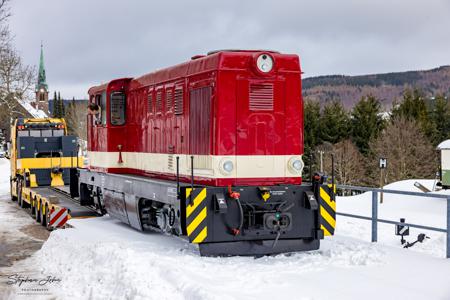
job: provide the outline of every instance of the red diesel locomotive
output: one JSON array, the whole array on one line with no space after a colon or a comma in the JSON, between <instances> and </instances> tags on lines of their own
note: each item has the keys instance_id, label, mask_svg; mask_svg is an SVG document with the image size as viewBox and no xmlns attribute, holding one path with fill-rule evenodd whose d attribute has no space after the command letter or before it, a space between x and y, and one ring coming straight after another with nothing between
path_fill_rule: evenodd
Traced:
<instances>
[{"instance_id":1,"label":"red diesel locomotive","mask_svg":"<svg viewBox=\"0 0 450 300\"><path fill-rule=\"evenodd\" d=\"M269 51L228 50L211 52L204 56L194 56L190 61L136 78L117 79L89 89L89 100L101 107L99 115L88 117L88 138L89 168L79 170L79 190L72 192L80 195L81 204L95 204L111 215L140 230L149 227L188 237L189 241L198 244L201 255L259 255L304 250L317 249L323 234L334 234L334 200L329 197L325 203L320 195L330 191L326 185L302 185L303 123L303 106L301 92L301 72L298 56Z\"/></svg>"}]
</instances>

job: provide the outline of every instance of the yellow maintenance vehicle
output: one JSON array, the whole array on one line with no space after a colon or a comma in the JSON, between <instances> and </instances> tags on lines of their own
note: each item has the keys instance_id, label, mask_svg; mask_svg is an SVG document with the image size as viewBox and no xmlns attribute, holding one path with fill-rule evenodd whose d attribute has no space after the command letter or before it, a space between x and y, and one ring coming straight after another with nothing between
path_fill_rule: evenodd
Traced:
<instances>
[{"instance_id":1,"label":"yellow maintenance vehicle","mask_svg":"<svg viewBox=\"0 0 450 300\"><path fill-rule=\"evenodd\" d=\"M83 157L78 156L79 150L77 136L67 135L67 127L64 119L54 118L45 118L41 119L31 118L17 118L11 126L11 140L8 152L11 166L11 199L17 202L20 207L30 210L30 214L35 217L36 221L50 229L64 226L67 220L72 217L84 217L97 215L95 208L80 206L75 199L70 197L69 188L70 177L78 168L83 166Z\"/></svg>"}]
</instances>

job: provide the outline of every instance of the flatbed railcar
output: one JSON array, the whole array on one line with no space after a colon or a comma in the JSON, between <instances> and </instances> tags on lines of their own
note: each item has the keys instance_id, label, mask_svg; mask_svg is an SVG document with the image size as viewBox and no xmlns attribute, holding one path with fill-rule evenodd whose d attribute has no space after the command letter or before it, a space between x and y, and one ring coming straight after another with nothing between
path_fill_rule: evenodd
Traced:
<instances>
[{"instance_id":1,"label":"flatbed railcar","mask_svg":"<svg viewBox=\"0 0 450 300\"><path fill-rule=\"evenodd\" d=\"M17 202L20 207L28 210L35 220L50 229L64 227L69 218L97 216L98 212L93 208L81 206L74 198L70 197L68 186L70 179L70 173L83 166L83 158L78 156L78 138L67 134L67 127L64 119L56 118L17 118L11 126L11 140L8 152L11 166L10 189L12 200Z\"/></svg>"},{"instance_id":2,"label":"flatbed railcar","mask_svg":"<svg viewBox=\"0 0 450 300\"><path fill-rule=\"evenodd\" d=\"M184 63L135 78L115 79L89 90L89 101L101 107L99 114L88 118L88 169L79 169L79 176L72 179L72 195L78 197L83 205L102 206L110 215L139 230L151 228L187 237L190 242L198 244L201 255L260 255L318 249L323 235L333 235L335 225L335 203L333 189L322 177L316 177L313 185L302 184L303 156L303 105L301 91L301 70L298 56L270 51L224 50L196 56Z\"/></svg>"}]
</instances>

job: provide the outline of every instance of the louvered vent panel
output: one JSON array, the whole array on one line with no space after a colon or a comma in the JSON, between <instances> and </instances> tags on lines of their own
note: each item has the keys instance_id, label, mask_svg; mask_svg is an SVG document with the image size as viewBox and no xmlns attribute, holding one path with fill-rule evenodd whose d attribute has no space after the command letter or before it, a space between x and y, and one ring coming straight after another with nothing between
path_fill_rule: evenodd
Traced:
<instances>
[{"instance_id":1,"label":"louvered vent panel","mask_svg":"<svg viewBox=\"0 0 450 300\"><path fill-rule=\"evenodd\" d=\"M180 115L183 114L183 90L182 88L177 88L175 91L174 108L174 112L176 115Z\"/></svg>"},{"instance_id":2,"label":"louvered vent panel","mask_svg":"<svg viewBox=\"0 0 450 300\"><path fill-rule=\"evenodd\" d=\"M153 113L153 97L152 92L149 92L148 95L148 111L149 113Z\"/></svg>"},{"instance_id":3,"label":"louvered vent panel","mask_svg":"<svg viewBox=\"0 0 450 300\"><path fill-rule=\"evenodd\" d=\"M172 90L166 90L166 111L170 111L172 108L173 94Z\"/></svg>"},{"instance_id":4,"label":"louvered vent panel","mask_svg":"<svg viewBox=\"0 0 450 300\"><path fill-rule=\"evenodd\" d=\"M160 91L158 91L156 95L156 111L158 112L162 112L162 92Z\"/></svg>"},{"instance_id":5,"label":"louvered vent panel","mask_svg":"<svg viewBox=\"0 0 450 300\"><path fill-rule=\"evenodd\" d=\"M250 84L249 89L249 109L253 111L269 111L273 110L273 84Z\"/></svg>"}]
</instances>

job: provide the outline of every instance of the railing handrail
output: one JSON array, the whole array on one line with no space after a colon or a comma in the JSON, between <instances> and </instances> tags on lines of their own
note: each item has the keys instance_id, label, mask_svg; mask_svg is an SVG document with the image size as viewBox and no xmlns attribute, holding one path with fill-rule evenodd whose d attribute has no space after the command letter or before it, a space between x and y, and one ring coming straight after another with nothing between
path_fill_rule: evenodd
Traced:
<instances>
[{"instance_id":1,"label":"railing handrail","mask_svg":"<svg viewBox=\"0 0 450 300\"><path fill-rule=\"evenodd\" d=\"M397 225L408 226L413 228L417 228L427 230L441 232L446 233L447 231L446 229L435 227L422 225L411 223L401 222L383 219L378 218L376 221L382 223L392 224ZM336 212L337 215L354 218L362 219L371 221L372 217L347 213L341 212Z\"/></svg>"},{"instance_id":2,"label":"railing handrail","mask_svg":"<svg viewBox=\"0 0 450 300\"><path fill-rule=\"evenodd\" d=\"M370 192L379 192L404 195L417 196L432 198L437 198L446 199L450 198L450 195L432 193L418 192L405 191L389 189L385 189L369 187L356 186L348 185L342 185L338 184L337 183L336 188L341 189L354 190Z\"/></svg>"},{"instance_id":3,"label":"railing handrail","mask_svg":"<svg viewBox=\"0 0 450 300\"><path fill-rule=\"evenodd\" d=\"M372 242L377 242L378 238L378 222L407 226L446 233L446 258L450 259L450 195L437 194L433 193L417 192L404 191L387 189L376 188L345 185L336 185L336 187L340 189L355 190L370 192L372 193L372 217L368 217L359 215L352 215L354 214L336 212L336 214L348 217L369 220L372 222L372 231L371 236ZM434 198L446 199L447 204L446 217L447 229L437 228L429 226L398 222L390 220L380 219L378 217L378 192L386 193L415 196Z\"/></svg>"}]
</instances>

